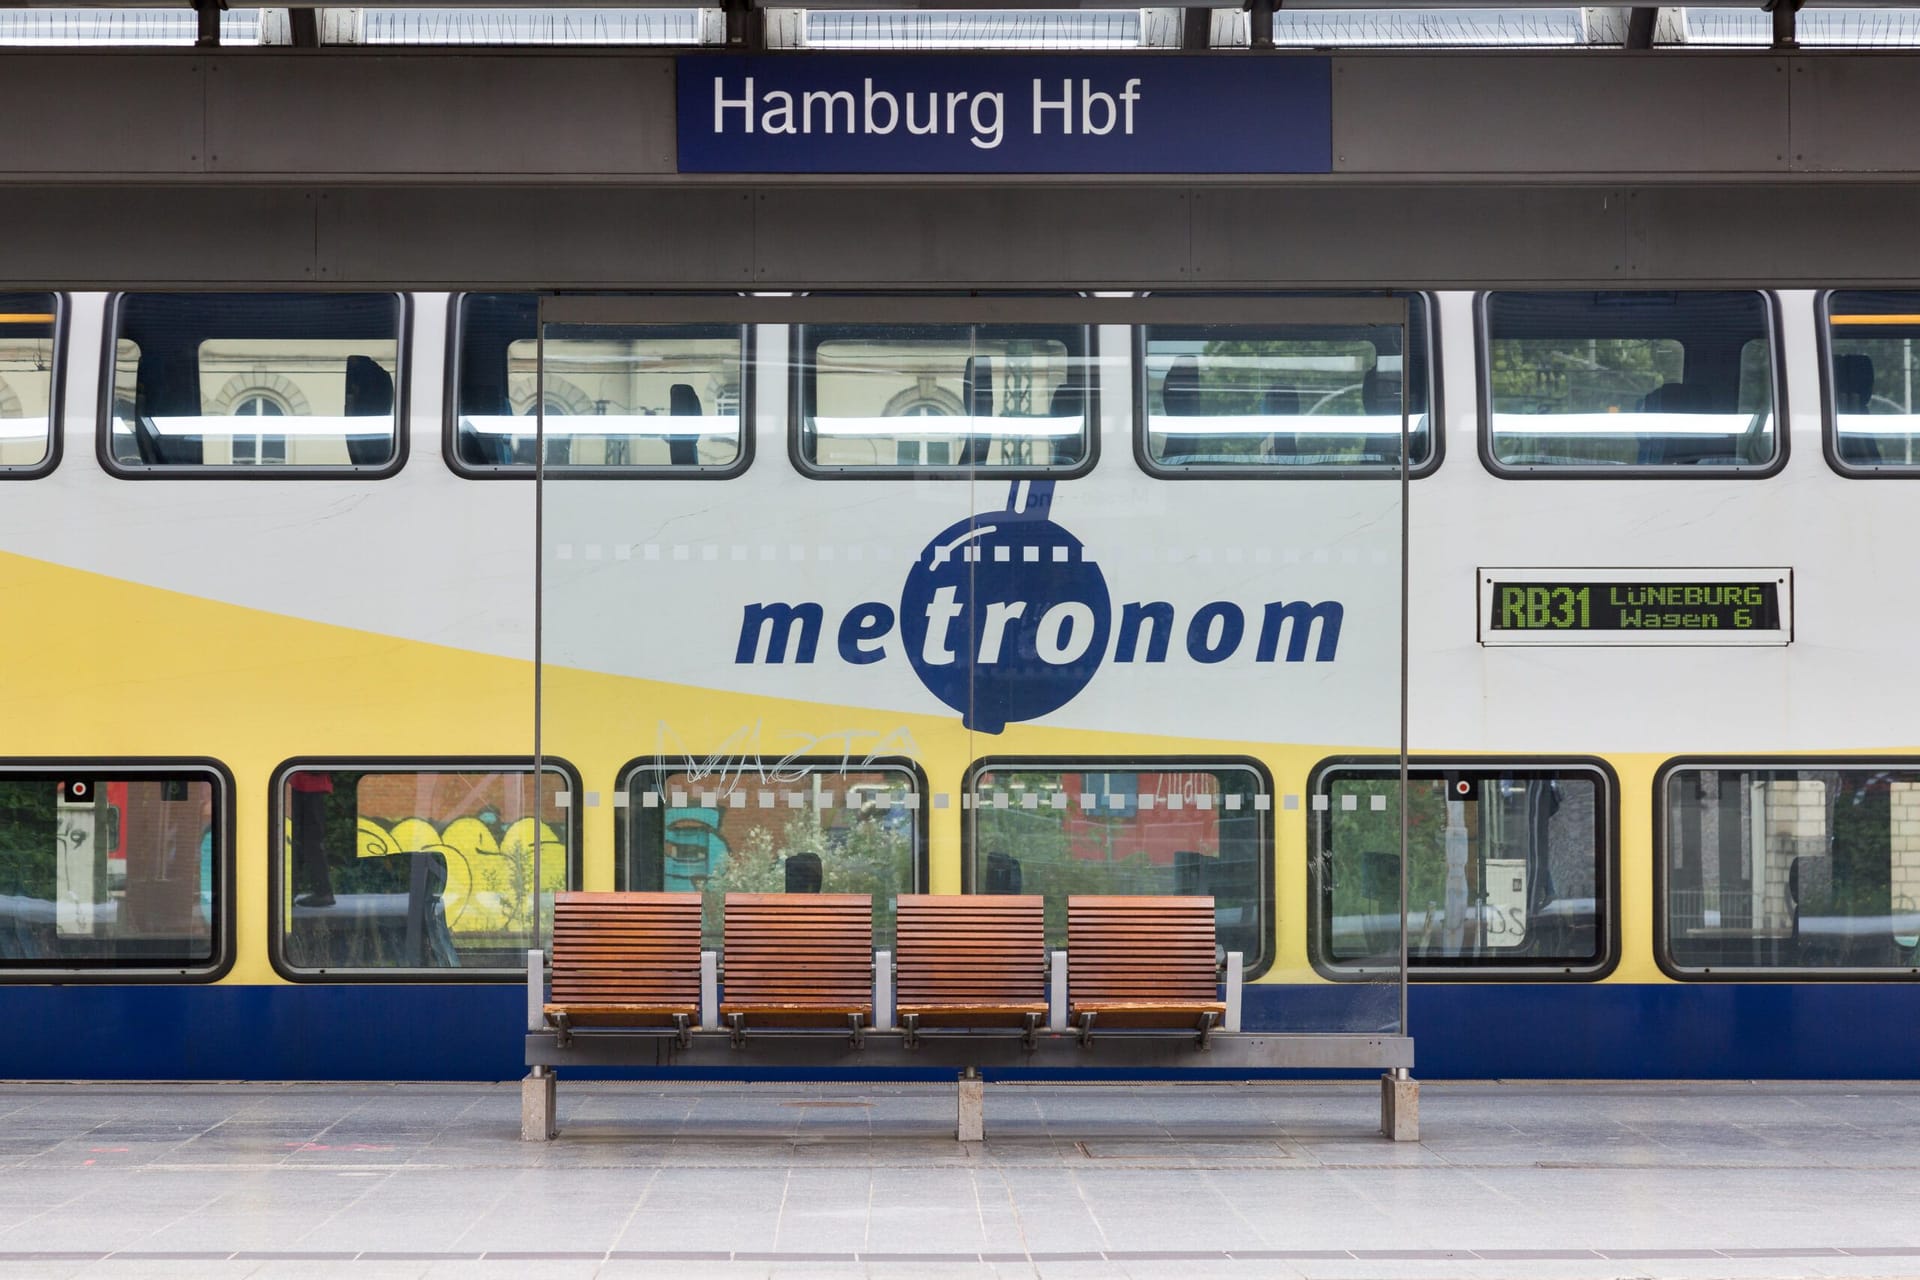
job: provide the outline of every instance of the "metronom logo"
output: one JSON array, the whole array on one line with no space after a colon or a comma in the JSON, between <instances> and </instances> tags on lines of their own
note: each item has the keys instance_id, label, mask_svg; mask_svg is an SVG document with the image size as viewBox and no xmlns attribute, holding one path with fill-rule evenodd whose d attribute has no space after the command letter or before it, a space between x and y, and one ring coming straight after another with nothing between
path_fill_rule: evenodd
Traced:
<instances>
[{"instance_id":1,"label":"metronom logo","mask_svg":"<svg viewBox=\"0 0 1920 1280\"><path fill-rule=\"evenodd\" d=\"M897 606L883 601L861 602L844 611L835 630L837 655L847 665L868 665L888 659L888 642L896 633L921 683L974 731L998 733L1009 723L1037 719L1066 705L1085 688L1104 662L1163 664L1180 654L1198 665L1225 663L1251 643L1254 662L1334 662L1345 611L1341 602L1268 601L1251 610L1231 601L1208 601L1181 620L1172 604L1161 600L1114 603L1099 564L1085 555L1083 542L1050 518L1053 482L1014 482L1006 509L959 521L934 536L909 570ZM814 663L827 621L823 605L810 601L745 604L734 659L737 664Z\"/></svg>"}]
</instances>

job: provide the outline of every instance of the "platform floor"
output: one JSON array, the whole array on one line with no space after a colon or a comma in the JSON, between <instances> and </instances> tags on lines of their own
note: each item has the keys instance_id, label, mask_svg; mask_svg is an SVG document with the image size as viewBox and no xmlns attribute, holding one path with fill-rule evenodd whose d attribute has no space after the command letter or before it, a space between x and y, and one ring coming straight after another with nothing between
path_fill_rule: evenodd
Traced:
<instances>
[{"instance_id":1,"label":"platform floor","mask_svg":"<svg viewBox=\"0 0 1920 1280\"><path fill-rule=\"evenodd\" d=\"M989 1086L985 1144L955 1143L951 1087L589 1084L561 1082L559 1142L520 1142L518 1085L0 1085L0 1277L600 1277L1189 1277L1466 1278L1920 1276L1920 1084L1426 1084L1420 1144L1393 1144L1373 1135L1378 1093L1372 1085Z\"/></svg>"}]
</instances>

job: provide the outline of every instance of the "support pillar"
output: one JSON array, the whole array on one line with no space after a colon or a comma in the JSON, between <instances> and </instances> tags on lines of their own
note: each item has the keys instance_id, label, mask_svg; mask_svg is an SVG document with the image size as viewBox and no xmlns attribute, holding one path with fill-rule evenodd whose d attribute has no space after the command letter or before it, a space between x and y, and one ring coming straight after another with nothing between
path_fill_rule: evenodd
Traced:
<instances>
[{"instance_id":1,"label":"support pillar","mask_svg":"<svg viewBox=\"0 0 1920 1280\"><path fill-rule=\"evenodd\" d=\"M968 1067L962 1071L958 1081L957 1102L957 1140L964 1143L984 1141L984 1082L976 1068Z\"/></svg>"},{"instance_id":2,"label":"support pillar","mask_svg":"<svg viewBox=\"0 0 1920 1280\"><path fill-rule=\"evenodd\" d=\"M522 1141L549 1141L557 1137L556 1108L556 1077L550 1067L535 1066L523 1080L521 1092L522 1114Z\"/></svg>"},{"instance_id":3,"label":"support pillar","mask_svg":"<svg viewBox=\"0 0 1920 1280\"><path fill-rule=\"evenodd\" d=\"M1381 1133L1395 1142L1417 1142L1419 1138L1419 1085L1405 1068L1396 1068L1385 1073L1381 1078Z\"/></svg>"}]
</instances>

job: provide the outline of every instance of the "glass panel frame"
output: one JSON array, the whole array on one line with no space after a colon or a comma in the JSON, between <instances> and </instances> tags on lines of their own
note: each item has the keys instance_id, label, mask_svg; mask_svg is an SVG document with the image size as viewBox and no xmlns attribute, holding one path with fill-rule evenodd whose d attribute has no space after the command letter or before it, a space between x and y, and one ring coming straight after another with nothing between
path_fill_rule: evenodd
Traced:
<instances>
[{"instance_id":1,"label":"glass panel frame","mask_svg":"<svg viewBox=\"0 0 1920 1280\"><path fill-rule=\"evenodd\" d=\"M26 290L0 293L0 351L10 339L19 340L24 329L46 326L49 364L46 387L45 446L37 461L0 464L0 480L26 480L48 475L58 466L63 447L65 370L68 352L67 339L68 304L66 295L57 292ZM0 410L6 409L6 395L19 399L6 372L0 371ZM37 340L38 335L28 334L26 340ZM45 321L38 320L43 315L51 317Z\"/></svg>"},{"instance_id":2,"label":"glass panel frame","mask_svg":"<svg viewBox=\"0 0 1920 1280\"><path fill-rule=\"evenodd\" d=\"M1819 346L1824 450L1830 467L1838 474L1853 479L1902 479L1920 477L1920 417L1911 410L1920 373L1914 347L1920 340L1920 291L1888 289L1825 290L1816 296L1815 309ZM1901 397L1909 411L1890 420L1908 422L1909 431L1864 433L1843 430L1842 414L1873 420L1872 403L1885 400L1897 415L1901 406L1876 391L1882 376L1868 352L1840 350L1841 345L1901 342ZM1904 457L1888 458L1888 448L1899 441ZM1865 362L1864 369L1854 362L1843 372L1839 361L1851 357ZM1876 314L1888 316L1887 324L1863 323ZM1857 386L1863 372L1866 386Z\"/></svg>"},{"instance_id":3,"label":"glass panel frame","mask_svg":"<svg viewBox=\"0 0 1920 1280\"><path fill-rule=\"evenodd\" d=\"M477 307L526 308L527 329L509 338L500 352L498 394L512 398L512 346L523 342L535 352L533 380L542 385L546 409L565 402L546 381L554 375L538 371L541 328L539 317L540 294L473 291L454 294L449 302L449 345L443 409L443 455L451 471L465 478L532 480L540 469L532 455L536 435L544 440L553 434L549 425L565 415L547 411L536 424L530 408L520 414L529 428L514 448L528 457L488 463L469 456L474 435L465 425L472 380L482 372L474 344ZM735 416L738 444L735 459L723 464L544 463L544 470L558 479L619 479L724 480L743 474L752 464L757 450L756 411L757 401L756 325L646 326L654 330L685 328L689 337L718 338L737 331L739 350ZM553 358L551 350L543 354L550 365Z\"/></svg>"},{"instance_id":4,"label":"glass panel frame","mask_svg":"<svg viewBox=\"0 0 1920 1280\"><path fill-rule=\"evenodd\" d=\"M1912 982L1920 979L1920 843L1913 830L1894 831L1894 787L1908 787L1905 820L1920 823L1920 757L1676 757L1665 762L1654 778L1654 956L1662 972L1682 982ZM1700 928L1721 931L1738 940L1738 925L1725 924L1725 893L1714 893L1713 924L1708 922L1705 891L1682 890L1676 882L1674 858L1686 848L1675 834L1673 787L1684 775L1714 773L1718 784L1728 773L1760 776L1770 784L1790 779L1800 786L1819 781L1820 829L1814 834L1766 829L1761 834L1826 844L1826 855L1793 854L1780 877L1763 876L1765 891L1758 900L1749 892L1746 919L1772 909L1788 912L1790 933L1771 940L1797 948L1801 943L1802 895L1839 896L1835 881L1843 879L1834 848L1838 828L1836 799L1821 779L1793 775L1859 775L1864 784L1887 781L1888 815L1887 910L1884 916L1837 914L1811 917L1831 924L1808 934L1808 949L1857 958L1856 951L1883 938L1830 923L1885 919L1884 953L1907 955L1888 964L1682 963L1674 951L1675 895L1694 891L1701 897ZM1792 827L1805 823L1805 812L1787 813L1786 799L1774 807L1770 789L1755 816L1762 824ZM1906 904L1895 903L1895 855L1903 855ZM1747 860L1755 856L1749 831L1735 830L1736 839ZM1760 946L1767 938L1750 922L1749 941ZM1865 786L1848 794L1856 810L1867 793ZM1725 832L1715 831L1720 854L1725 854ZM1746 883L1752 885L1752 861L1748 861ZM1824 875L1814 874L1819 861L1825 861ZM1900 837L1909 840L1909 848L1897 847ZM1715 810L1726 808L1718 794ZM1812 863L1803 877L1800 863Z\"/></svg>"},{"instance_id":5,"label":"glass panel frame","mask_svg":"<svg viewBox=\"0 0 1920 1280\"><path fill-rule=\"evenodd\" d=\"M1410 841L1408 874L1408 976L1410 981L1469 982L1506 982L1533 977L1597 982L1613 973L1621 958L1620 828L1620 789L1617 776L1605 761L1594 757L1412 757L1407 772L1409 789L1436 781L1526 779L1546 781L1588 779L1595 786L1592 809L1596 829L1592 936L1599 952L1588 961L1528 957L1506 960L1497 955L1421 958L1413 936L1417 911L1411 881L1418 850ZM1315 971L1340 982L1364 977L1368 969L1332 955L1333 895L1339 876L1331 873L1335 817L1330 786L1340 780L1372 780L1398 786L1398 761L1385 756L1345 756L1322 760L1309 776L1306 874L1308 917L1306 948ZM1410 829L1418 825L1411 798L1406 820ZM1531 878L1523 878L1521 892L1525 892Z\"/></svg>"},{"instance_id":6,"label":"glass panel frame","mask_svg":"<svg viewBox=\"0 0 1920 1280\"><path fill-rule=\"evenodd\" d=\"M981 831L983 810L1012 810L996 801L983 804L983 779L995 774L1078 774L1081 778L1131 776L1135 782L1135 792L1081 792L1082 797L1101 796L1092 814L1111 809L1113 800L1122 800L1121 816L1137 822L1146 813L1183 813L1174 825L1185 826L1185 811L1211 814L1217 842L1219 815L1229 811L1224 797L1230 794L1243 800L1238 809L1254 823L1252 857L1257 890L1252 900L1256 919L1233 933L1257 941L1257 948L1242 953L1246 980L1258 978L1277 962L1276 850L1273 798L1275 792L1268 768L1261 761L1247 756L1001 757L975 760L965 773L964 794L969 798L962 817L962 893L1008 892L1041 893L1047 897L1048 949L1065 948L1066 902L1040 887L1025 884L1026 858L1013 858L1013 874L1023 882L1013 888L987 889L986 882L1006 873L981 864L1003 850L983 847L991 842ZM1184 792L1170 793L1158 784L1173 776L1246 774L1252 785L1245 792L1222 790L1219 806L1190 803ZM1144 854L1152 870L1166 868L1176 883L1183 875L1198 876L1200 869L1195 863L1181 863L1178 850L1167 849L1173 860L1154 863L1153 853ZM1139 885L1069 889L1065 892L1140 893ZM1141 775L1153 775L1158 781L1152 793L1138 787ZM1214 891L1217 915L1236 909ZM1230 946L1228 930L1220 930L1221 952L1242 948ZM1161 798L1176 793L1184 797L1177 808ZM1157 797L1152 807L1139 803L1147 793ZM1075 811L1073 801L1062 812L1071 815ZM1202 858L1209 856L1205 850L1192 850ZM1254 798L1267 797L1266 808Z\"/></svg>"},{"instance_id":7,"label":"glass panel frame","mask_svg":"<svg viewBox=\"0 0 1920 1280\"><path fill-rule=\"evenodd\" d=\"M108 300L95 449L102 468L117 478L132 480L175 478L251 481L385 478L403 469L409 455L412 296L401 292L375 291L340 294L281 291L235 291L201 294L161 289L115 293ZM168 386L167 394L195 406L195 412L164 415L176 420L232 421L226 417L203 413L210 389L201 383L201 349L207 341L225 340L262 344L276 342L392 342L393 369L361 353L343 353L343 398L388 399L386 412L357 413L346 403L339 415L285 414L286 423L333 420L343 424L338 434L314 433L343 443L350 460L345 463L274 462L210 463L204 460L206 440L222 438L222 433L178 433L180 461L147 461L123 456L122 444L139 433L120 431L122 406L136 403L141 386L136 365L134 401L122 397L122 344L131 346L138 360L138 343L125 335L130 308L171 305L207 307L223 300L282 305L292 313L292 321L277 319L268 326L276 335L264 338L257 333L204 335L194 341L193 386ZM298 310L346 299L370 305L376 300L391 302L393 318L392 338L312 337L297 330ZM379 435L346 431L344 427L357 418L386 424L390 447L380 459L351 461L355 445ZM284 400L306 395L295 381L277 374L267 392ZM135 451L158 450L161 437L151 414L144 415L151 444L133 443ZM241 399L260 394L262 387L228 387ZM248 438L248 433L227 432L225 439ZM351 364L362 359L375 368Z\"/></svg>"},{"instance_id":8,"label":"glass panel frame","mask_svg":"<svg viewBox=\"0 0 1920 1280\"><path fill-rule=\"evenodd\" d=\"M1790 456L1790 418L1778 295L1769 290L1693 290L1615 289L1611 290L1491 290L1475 295L1475 328L1479 410L1478 442L1483 464L1489 472L1504 479L1762 479L1779 473ZM1681 299L1729 300L1744 297L1756 298L1762 331L1743 342L1743 351L1756 338L1765 337L1768 363L1766 386L1770 395L1765 434L1772 444L1772 454L1762 463L1728 463L1707 454L1698 462L1637 459L1632 462L1517 462L1499 455L1497 440L1494 377L1495 309L1503 299L1543 301L1590 299L1592 310L1603 311L1607 299L1618 299L1624 316L1633 299ZM1645 454L1651 442L1681 438L1675 434L1632 430L1609 434ZM1521 338L1516 341L1623 341L1635 326L1625 323L1613 327L1621 331L1557 339ZM1677 408L1669 416L1739 417L1738 409L1726 414L1717 408L1701 415ZM1713 385L1686 383L1684 365L1681 380L1656 384L1641 399L1669 385L1689 389ZM1562 430L1542 436L1578 438L1577 434ZM1716 433L1730 439L1753 429L1751 424L1740 432ZM1676 335L1663 333L1654 337L1677 341ZM1627 420L1642 410L1616 415ZM1736 373L1736 390L1745 375Z\"/></svg>"},{"instance_id":9,"label":"glass panel frame","mask_svg":"<svg viewBox=\"0 0 1920 1280\"><path fill-rule=\"evenodd\" d=\"M307 905L297 902L292 864L298 855L290 783L295 774L357 775L356 782L370 775L519 775L535 777L530 757L419 757L302 757L284 762L272 772L268 835L268 954L275 972L290 981L302 983L387 982L525 982L525 952L550 936L551 890L542 890L545 901L533 924L503 949L513 960L497 966L423 965L321 965L297 963L290 955L290 909ZM482 815L463 815L438 822L419 815L390 820L371 831L367 819L356 816L355 857L372 857L383 850L396 856L438 850L443 868L439 886L427 881L424 888L438 903L454 878L445 872L445 851L466 854L443 835L454 824L477 820L489 831L472 833L484 843L494 826L515 827L529 818L487 823ZM563 888L576 890L582 882L582 836L578 805L558 800L556 791L573 798L582 795L581 778L569 762L549 755L542 762L541 785L527 787L536 814L553 808L565 815ZM442 914L443 929L411 920L424 953L441 944L457 947ZM550 881L551 854L543 854L549 840L538 835L524 861L529 868L540 865L539 881ZM467 884L491 890L492 880L469 873ZM328 858L326 875L331 879L337 858ZM409 898L421 887L417 876L408 889Z\"/></svg>"},{"instance_id":10,"label":"glass panel frame","mask_svg":"<svg viewBox=\"0 0 1920 1280\"><path fill-rule=\"evenodd\" d=\"M1162 479L1300 480L1391 479L1399 476L1399 459L1372 464L1337 460L1282 464L1176 464L1155 457L1152 445L1156 416L1152 411L1151 363L1156 328L1180 333L1185 326L1141 325L1134 327L1134 451L1141 470ZM1416 443L1417 459L1408 468L1410 479L1432 475L1444 462L1446 432L1435 303L1429 292L1413 290L1385 294L1351 293L1300 295L1339 298L1385 296L1404 301L1408 311L1407 344L1423 377L1415 380L1425 407L1409 413L1409 430ZM1271 420L1314 419L1338 425L1343 418L1290 411ZM1256 342L1263 336L1256 326L1211 326L1223 335L1239 329ZM1273 438L1349 434L1329 432L1272 432ZM1365 330L1362 326L1320 326L1345 329L1353 341ZM1403 374L1397 385L1404 389L1408 384ZM1403 372L1410 365L1401 354Z\"/></svg>"},{"instance_id":11,"label":"glass panel frame","mask_svg":"<svg viewBox=\"0 0 1920 1280\"><path fill-rule=\"evenodd\" d=\"M709 770L685 784L691 793L687 805L647 803L647 791L670 802L676 798L673 789L659 791L659 781L702 771L701 762L645 757L630 761L619 771L617 790L626 796L625 816L615 818L615 890L707 891L700 877L685 877L688 883L670 883L666 845L694 842L671 839L674 809L714 811L710 832L697 830L701 814L686 814L703 846L703 865L711 867L714 840L731 853L722 829L728 810L746 810L748 814L815 815L818 836L801 838L815 846L794 851L814 854L814 866L804 869L770 843L766 851L772 860L758 879L722 887L704 901L706 947L721 948L721 910L726 892L801 892L792 882L817 873L812 892L864 892L857 884L836 884L844 872L841 862L818 854L851 843L855 826L865 826L866 808L855 822L828 830L816 821L822 806L793 804L801 778L836 777L847 781L848 789L875 785L852 778L881 774L897 775L905 785L888 789L889 802L881 823L898 836L903 814L907 838L908 884L888 890L873 890L875 947L891 949L893 896L927 892L930 881L929 813L933 800L923 768L908 756L731 757L717 773ZM638 825L648 813L661 813L662 868L657 882L636 883L634 860L641 855ZM763 835L765 828L753 822L748 838ZM772 876L777 861L782 878ZM716 803L706 805L707 792Z\"/></svg>"},{"instance_id":12,"label":"glass panel frame","mask_svg":"<svg viewBox=\"0 0 1920 1280\"><path fill-rule=\"evenodd\" d=\"M201 894L211 953L206 959L157 959L133 963L115 956L89 960L61 956L42 961L0 958L0 985L105 983L119 985L149 983L192 984L217 982L231 970L235 959L235 791L232 776L223 764L210 759L144 759L78 758L53 760L23 760L0 763L0 784L42 782L58 784L80 778L93 784L98 804L117 811L117 818L126 818L128 797L117 795L113 788L138 784L199 784L209 786L201 843L200 868L212 878ZM110 821L109 836L125 861L123 821ZM191 795L163 795L161 801L191 800ZM103 869L111 892L112 868Z\"/></svg>"}]
</instances>

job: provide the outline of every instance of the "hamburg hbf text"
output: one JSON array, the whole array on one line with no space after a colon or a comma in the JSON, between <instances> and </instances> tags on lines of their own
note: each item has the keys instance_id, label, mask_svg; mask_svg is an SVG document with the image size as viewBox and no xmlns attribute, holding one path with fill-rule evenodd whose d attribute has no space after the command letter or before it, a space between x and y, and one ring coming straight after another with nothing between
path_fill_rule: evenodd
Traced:
<instances>
[{"instance_id":1,"label":"hamburg hbf text","mask_svg":"<svg viewBox=\"0 0 1920 1280\"><path fill-rule=\"evenodd\" d=\"M715 136L728 133L889 135L898 130L910 135L967 135L973 146L988 151L999 147L1007 135L1006 94L990 90L925 91L876 89L873 79L865 78L859 93L850 89L793 91L778 88L756 93L754 76L734 85L718 75L714 80L713 120ZM1135 111L1142 98L1140 78L1129 78L1116 89L1098 89L1092 79L1032 80L1030 128L1033 135L1132 135L1135 130Z\"/></svg>"}]
</instances>

